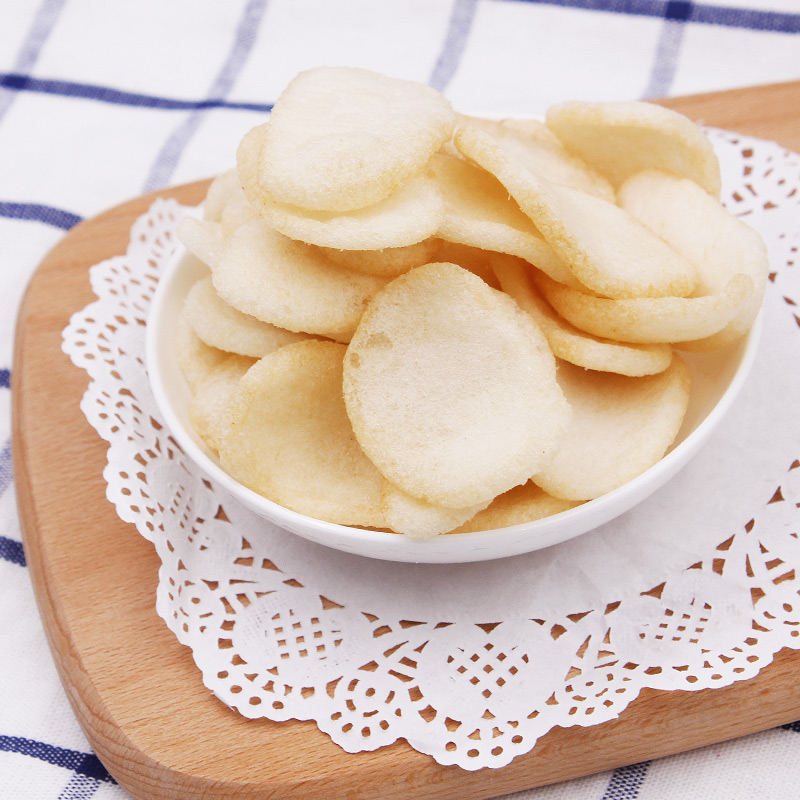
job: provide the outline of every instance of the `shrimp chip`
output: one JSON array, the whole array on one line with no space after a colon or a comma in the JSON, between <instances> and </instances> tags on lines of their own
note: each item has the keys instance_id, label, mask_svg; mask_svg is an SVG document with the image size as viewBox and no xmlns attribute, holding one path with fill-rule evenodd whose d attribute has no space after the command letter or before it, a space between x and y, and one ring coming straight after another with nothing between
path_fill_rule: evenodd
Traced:
<instances>
[{"instance_id":1,"label":"shrimp chip","mask_svg":"<svg viewBox=\"0 0 800 800\"><path fill-rule=\"evenodd\" d=\"M213 268L219 263L224 247L225 242L221 223L198 219L192 216L185 216L180 221L177 228L177 236L190 253L209 267Z\"/></svg>"},{"instance_id":2,"label":"shrimp chip","mask_svg":"<svg viewBox=\"0 0 800 800\"><path fill-rule=\"evenodd\" d=\"M347 342L354 331L369 299L386 283L387 279L355 272L331 264L320 252L277 233L261 220L256 220L242 226L229 237L218 264L212 271L213 286L220 297L235 309L286 330L320 335Z\"/></svg>"},{"instance_id":3,"label":"shrimp chip","mask_svg":"<svg viewBox=\"0 0 800 800\"><path fill-rule=\"evenodd\" d=\"M443 95L424 84L392 78L363 69L344 67L327 67L308 70L293 79L276 102L268 123L260 126L256 170L258 190L277 202L315 211L345 212L365 208L382 200L421 170L433 154L451 137L456 115Z\"/></svg>"},{"instance_id":4,"label":"shrimp chip","mask_svg":"<svg viewBox=\"0 0 800 800\"><path fill-rule=\"evenodd\" d=\"M442 240L438 253L438 261L456 264L476 275L487 284L496 290L501 288L493 270L492 261L496 254L492 252L475 247Z\"/></svg>"},{"instance_id":5,"label":"shrimp chip","mask_svg":"<svg viewBox=\"0 0 800 800\"><path fill-rule=\"evenodd\" d=\"M444 215L444 203L435 181L425 173L414 176L386 198L369 207L348 212L321 212L307 211L295 206L268 201L254 194L249 183L244 184L245 193L253 209L276 230L288 237L310 244L341 250L377 250L402 247L415 244L436 235Z\"/></svg>"},{"instance_id":6,"label":"shrimp chip","mask_svg":"<svg viewBox=\"0 0 800 800\"><path fill-rule=\"evenodd\" d=\"M692 181L655 170L647 170L631 177L620 187L619 196L621 205L696 265L699 279L694 295L700 296L720 293L735 274L747 274L752 281L754 289L733 319L722 330L708 338L683 344L687 349L706 350L722 346L743 336L751 327L762 305L769 271L768 255L765 244L759 234L724 208L722 204Z\"/></svg>"},{"instance_id":7,"label":"shrimp chip","mask_svg":"<svg viewBox=\"0 0 800 800\"><path fill-rule=\"evenodd\" d=\"M438 236L449 242L518 256L533 264L559 282L570 284L577 283L570 271L543 238L535 226L509 195L505 187L491 174L458 157L438 153L431 161L431 168L437 180L444 199L444 217L438 230Z\"/></svg>"},{"instance_id":8,"label":"shrimp chip","mask_svg":"<svg viewBox=\"0 0 800 800\"><path fill-rule=\"evenodd\" d=\"M587 294L556 283L543 274L534 275L534 281L548 302L559 314L576 327L592 335L625 342L644 344L689 342L710 337L724 329L750 301L755 290L752 279L743 273L733 276L719 293L695 298L664 297L615 300Z\"/></svg>"},{"instance_id":9,"label":"shrimp chip","mask_svg":"<svg viewBox=\"0 0 800 800\"><path fill-rule=\"evenodd\" d=\"M711 194L719 197L721 182L719 163L710 141L696 124L677 112L647 102L568 102L550 108L546 115L546 123L568 149L607 177L615 187L637 172L650 168L660 169L694 181Z\"/></svg>"},{"instance_id":10,"label":"shrimp chip","mask_svg":"<svg viewBox=\"0 0 800 800\"><path fill-rule=\"evenodd\" d=\"M203 218L210 222L221 222L223 211L229 205L235 202L243 195L236 170L228 170L214 178L208 187L203 204Z\"/></svg>"},{"instance_id":11,"label":"shrimp chip","mask_svg":"<svg viewBox=\"0 0 800 800\"><path fill-rule=\"evenodd\" d=\"M224 351L256 358L260 358L281 346L307 338L307 335L282 329L243 313L234 308L221 299L214 289L211 275L195 283L187 296L184 308L194 330L203 342Z\"/></svg>"},{"instance_id":12,"label":"shrimp chip","mask_svg":"<svg viewBox=\"0 0 800 800\"><path fill-rule=\"evenodd\" d=\"M550 495L530 481L517 486L495 498L490 505L450 533L462 533L493 530L531 522L563 512L580 505L580 501L567 500Z\"/></svg>"},{"instance_id":13,"label":"shrimp chip","mask_svg":"<svg viewBox=\"0 0 800 800\"><path fill-rule=\"evenodd\" d=\"M384 480L382 492L382 510L388 527L394 531L402 533L416 539L426 539L452 530L468 520L485 507L485 503L480 504L463 509L447 508L439 505L435 505L411 496Z\"/></svg>"},{"instance_id":14,"label":"shrimp chip","mask_svg":"<svg viewBox=\"0 0 800 800\"><path fill-rule=\"evenodd\" d=\"M213 451L218 451L222 436L227 427L227 410L234 392L240 380L251 366L256 363L255 359L229 353L203 377L197 386L190 403L189 414L191 424L206 445Z\"/></svg>"},{"instance_id":15,"label":"shrimp chip","mask_svg":"<svg viewBox=\"0 0 800 800\"><path fill-rule=\"evenodd\" d=\"M437 263L419 267L395 279L371 301L349 346L343 376L345 402L358 442L386 479L405 492L426 502L457 509L490 501L494 496L524 481L541 468L555 450L569 420L569 407L556 383L554 357L537 327L509 298L454 264Z\"/></svg>"},{"instance_id":16,"label":"shrimp chip","mask_svg":"<svg viewBox=\"0 0 800 800\"><path fill-rule=\"evenodd\" d=\"M580 282L594 292L613 298L684 296L692 291L696 282L696 270L691 263L630 215L614 204L584 192L551 183L531 172L519 158L500 141L475 128L460 128L455 137L455 144L464 155L497 177L540 231L543 237Z\"/></svg>"},{"instance_id":17,"label":"shrimp chip","mask_svg":"<svg viewBox=\"0 0 800 800\"><path fill-rule=\"evenodd\" d=\"M573 410L572 421L556 455L545 468L532 476L532 481L553 496L575 501L590 500L613 490L642 473L662 458L678 433L688 405L691 380L688 366L677 356L667 370L657 375L635 378L585 370L564 362L559 362L558 381Z\"/></svg>"},{"instance_id":18,"label":"shrimp chip","mask_svg":"<svg viewBox=\"0 0 800 800\"><path fill-rule=\"evenodd\" d=\"M346 268L367 274L394 278L414 267L431 262L440 246L440 240L432 237L417 243L401 247L394 247L378 250L342 250L331 248L321 248L328 259L332 262Z\"/></svg>"},{"instance_id":19,"label":"shrimp chip","mask_svg":"<svg viewBox=\"0 0 800 800\"><path fill-rule=\"evenodd\" d=\"M195 392L204 379L220 364L225 360L227 354L223 351L208 345L199 338L195 332L184 306L176 321L175 341L176 355L179 367L191 391Z\"/></svg>"},{"instance_id":20,"label":"shrimp chip","mask_svg":"<svg viewBox=\"0 0 800 800\"><path fill-rule=\"evenodd\" d=\"M228 425L220 444L220 460L223 467L232 477L259 494L299 513L341 524L384 527L381 509L381 475L363 453L354 436L344 405L341 388L344 345L316 340L308 340L280 348L256 363L239 382L227 410Z\"/></svg>"},{"instance_id":21,"label":"shrimp chip","mask_svg":"<svg viewBox=\"0 0 800 800\"><path fill-rule=\"evenodd\" d=\"M536 120L506 120L496 121L460 116L459 126L477 127L499 141L534 173L553 183L570 187L592 194L613 203L615 199L615 192L609 181L583 161L567 152L560 140L543 123Z\"/></svg>"},{"instance_id":22,"label":"shrimp chip","mask_svg":"<svg viewBox=\"0 0 800 800\"><path fill-rule=\"evenodd\" d=\"M630 376L639 376L658 373L666 369L672 360L672 348L667 344L633 345L595 337L576 328L557 315L531 284L526 268L522 262L509 258L496 257L493 262L493 268L503 290L513 298L523 310L530 314L544 334L556 357L588 369L613 372Z\"/></svg>"},{"instance_id":23,"label":"shrimp chip","mask_svg":"<svg viewBox=\"0 0 800 800\"><path fill-rule=\"evenodd\" d=\"M256 213L249 204L242 189L236 170L230 170L216 177L211 183L203 204L203 219L210 222L220 223L223 238L248 221L256 217Z\"/></svg>"}]
</instances>

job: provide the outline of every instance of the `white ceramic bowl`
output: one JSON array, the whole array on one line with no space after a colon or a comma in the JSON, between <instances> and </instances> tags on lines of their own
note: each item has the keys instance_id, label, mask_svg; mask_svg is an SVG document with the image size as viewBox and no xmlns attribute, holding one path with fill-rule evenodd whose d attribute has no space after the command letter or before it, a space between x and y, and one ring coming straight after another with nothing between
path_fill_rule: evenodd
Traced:
<instances>
[{"instance_id":1,"label":"white ceramic bowl","mask_svg":"<svg viewBox=\"0 0 800 800\"><path fill-rule=\"evenodd\" d=\"M436 563L481 561L516 555L557 544L596 528L637 505L674 476L703 446L731 406L746 379L757 350L761 327L760 317L747 337L731 349L700 356L683 355L692 372L693 386L688 411L672 450L653 467L614 491L575 508L544 519L496 530L441 536L422 541L394 533L365 530L322 521L291 511L242 486L222 470L217 459L195 434L189 422L190 393L177 362L174 345L176 323L183 300L194 282L207 274L207 268L179 247L160 281L148 318L146 354L150 383L157 404L169 429L188 457L192 459L205 474L256 513L275 524L302 537L339 550L385 560Z\"/></svg>"}]
</instances>

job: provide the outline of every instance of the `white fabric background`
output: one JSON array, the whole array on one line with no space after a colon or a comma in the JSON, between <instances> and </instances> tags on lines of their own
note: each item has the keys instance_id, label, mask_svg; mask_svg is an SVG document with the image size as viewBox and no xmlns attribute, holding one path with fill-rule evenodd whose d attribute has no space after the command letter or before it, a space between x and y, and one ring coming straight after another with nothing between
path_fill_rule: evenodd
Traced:
<instances>
[{"instance_id":1,"label":"white fabric background","mask_svg":"<svg viewBox=\"0 0 800 800\"><path fill-rule=\"evenodd\" d=\"M638 99L800 79L800 6L796 0L723 0L718 3L603 0L383 0L254 0L105 3L100 0L0 0L0 288L6 308L0 316L0 797L71 800L127 797L93 756L72 715L48 654L21 548L10 463L9 389L14 318L26 283L42 258L71 225L142 192L207 176L229 167L238 138L263 118L287 81L299 70L319 64L351 64L433 84L465 112L541 114L550 103L566 99ZM637 798L648 800L795 796L800 782L800 726L794 725L698 751L517 795L538 800Z\"/></svg>"}]
</instances>

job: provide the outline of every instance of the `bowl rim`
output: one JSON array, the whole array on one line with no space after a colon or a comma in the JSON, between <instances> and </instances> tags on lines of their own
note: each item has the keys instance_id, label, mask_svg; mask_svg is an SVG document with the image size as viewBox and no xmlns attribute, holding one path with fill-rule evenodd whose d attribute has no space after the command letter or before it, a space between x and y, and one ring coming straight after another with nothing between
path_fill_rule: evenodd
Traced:
<instances>
[{"instance_id":1,"label":"bowl rim","mask_svg":"<svg viewBox=\"0 0 800 800\"><path fill-rule=\"evenodd\" d=\"M155 402L170 432L187 457L209 478L254 512L285 530L336 549L385 560L437 563L484 560L513 556L554 545L595 529L617 517L654 493L681 469L698 452L733 404L747 380L758 351L763 324L763 308L750 329L738 346L743 349L728 386L711 409L686 436L655 464L618 488L570 509L540 519L500 528L418 539L395 532L349 526L317 519L284 507L246 487L231 477L207 453L173 408L161 366L161 337L163 310L190 252L178 241L175 251L164 265L148 312L145 337L145 355L148 378ZM187 209L187 213L196 213L196 209ZM186 381L181 373L178 380Z\"/></svg>"}]
</instances>

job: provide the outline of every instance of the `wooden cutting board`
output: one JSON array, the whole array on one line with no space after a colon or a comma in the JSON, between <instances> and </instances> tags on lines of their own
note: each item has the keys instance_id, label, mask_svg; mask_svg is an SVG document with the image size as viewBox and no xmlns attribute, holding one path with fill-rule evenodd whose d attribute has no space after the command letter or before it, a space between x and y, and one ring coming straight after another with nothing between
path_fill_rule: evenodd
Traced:
<instances>
[{"instance_id":1,"label":"wooden cutting board","mask_svg":"<svg viewBox=\"0 0 800 800\"><path fill-rule=\"evenodd\" d=\"M189 650L179 645L155 612L158 560L152 546L119 519L106 497L103 477L106 446L78 409L88 378L61 351L61 333L71 315L94 299L88 280L88 267L127 248L129 226L154 201L152 195L128 202L72 229L40 265L29 286L18 319L13 370L13 444L15 479L27 559L52 654L75 713L95 751L113 776L135 798L229 800L274 797L308 800L431 798L488 798L689 749L800 719L800 652L785 650L752 680L705 692L644 692L616 720L590 728L554 729L534 749L503 769L472 772L440 765L401 742L371 753L346 754L309 722L248 721L216 700L203 685ZM800 152L800 82L665 101L666 105L706 124L778 141ZM203 198L206 181L159 193L193 205Z\"/></svg>"}]
</instances>

